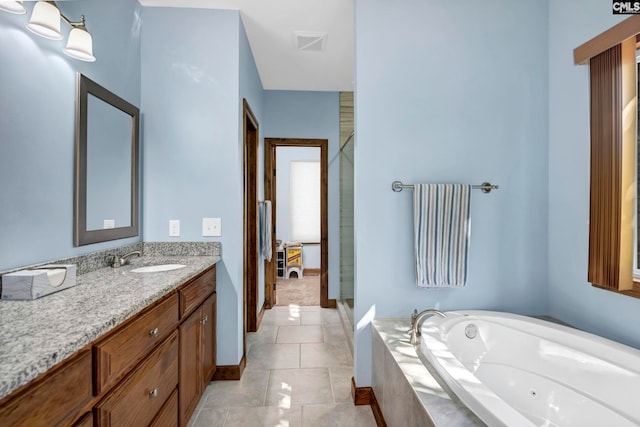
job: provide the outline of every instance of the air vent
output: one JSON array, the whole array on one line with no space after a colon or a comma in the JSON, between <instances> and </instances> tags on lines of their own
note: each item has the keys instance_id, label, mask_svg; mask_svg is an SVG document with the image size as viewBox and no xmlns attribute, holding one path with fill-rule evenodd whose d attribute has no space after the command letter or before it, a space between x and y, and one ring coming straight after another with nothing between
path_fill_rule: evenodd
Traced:
<instances>
[{"instance_id":1,"label":"air vent","mask_svg":"<svg viewBox=\"0 0 640 427\"><path fill-rule=\"evenodd\" d=\"M327 33L323 32L310 32L296 31L293 33L294 39L294 44L296 49L302 51L314 51L318 52L326 50Z\"/></svg>"}]
</instances>

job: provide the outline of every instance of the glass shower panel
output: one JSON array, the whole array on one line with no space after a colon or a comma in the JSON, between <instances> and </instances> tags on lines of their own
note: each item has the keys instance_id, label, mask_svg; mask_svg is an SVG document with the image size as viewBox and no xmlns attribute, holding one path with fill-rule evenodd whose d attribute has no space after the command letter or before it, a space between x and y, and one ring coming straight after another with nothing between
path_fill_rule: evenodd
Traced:
<instances>
[{"instance_id":1,"label":"glass shower panel","mask_svg":"<svg viewBox=\"0 0 640 427\"><path fill-rule=\"evenodd\" d=\"M354 287L354 134L352 133L340 151L340 301L353 327Z\"/></svg>"}]
</instances>

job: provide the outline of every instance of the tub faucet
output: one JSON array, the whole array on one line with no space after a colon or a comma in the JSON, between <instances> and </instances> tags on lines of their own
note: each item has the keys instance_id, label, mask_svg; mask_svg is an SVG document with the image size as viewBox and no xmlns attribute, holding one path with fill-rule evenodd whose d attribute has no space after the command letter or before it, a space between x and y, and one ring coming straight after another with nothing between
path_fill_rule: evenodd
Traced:
<instances>
[{"instance_id":1,"label":"tub faucet","mask_svg":"<svg viewBox=\"0 0 640 427\"><path fill-rule=\"evenodd\" d=\"M142 252L138 251L135 251L128 253L120 257L114 255L111 263L111 267L116 268L120 267L124 265L127 265L129 261L129 258L134 255L140 257Z\"/></svg>"},{"instance_id":2,"label":"tub faucet","mask_svg":"<svg viewBox=\"0 0 640 427\"><path fill-rule=\"evenodd\" d=\"M416 308L411 316L411 328L407 332L410 336L410 344L414 345L418 344L418 338L421 334L420 329L421 324L424 319L425 318L432 315L436 315L444 318L447 316L444 313L435 309L428 309L418 313Z\"/></svg>"}]
</instances>

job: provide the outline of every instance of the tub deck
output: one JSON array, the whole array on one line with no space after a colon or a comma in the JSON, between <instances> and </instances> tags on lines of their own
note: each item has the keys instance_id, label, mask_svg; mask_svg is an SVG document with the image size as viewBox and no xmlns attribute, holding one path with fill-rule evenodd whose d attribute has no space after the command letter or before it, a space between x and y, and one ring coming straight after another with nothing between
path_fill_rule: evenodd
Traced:
<instances>
[{"instance_id":1,"label":"tub deck","mask_svg":"<svg viewBox=\"0 0 640 427\"><path fill-rule=\"evenodd\" d=\"M373 373L372 384L375 395L388 427L425 426L448 427L473 427L486 425L461 402L432 368L427 368L428 362L420 358L411 344L407 333L410 323L408 319L376 319L372 322L373 348Z\"/></svg>"}]
</instances>

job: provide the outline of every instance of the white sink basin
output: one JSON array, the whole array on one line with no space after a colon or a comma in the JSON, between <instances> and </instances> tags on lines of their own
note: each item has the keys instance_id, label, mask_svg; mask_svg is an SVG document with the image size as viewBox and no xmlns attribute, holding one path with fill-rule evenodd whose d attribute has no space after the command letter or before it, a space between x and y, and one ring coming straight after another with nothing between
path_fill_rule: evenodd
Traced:
<instances>
[{"instance_id":1,"label":"white sink basin","mask_svg":"<svg viewBox=\"0 0 640 427\"><path fill-rule=\"evenodd\" d=\"M146 273L161 272L173 270L178 269L185 267L185 265L181 264L163 264L159 265L155 265L147 266L136 268L131 270L131 272L138 273Z\"/></svg>"}]
</instances>

